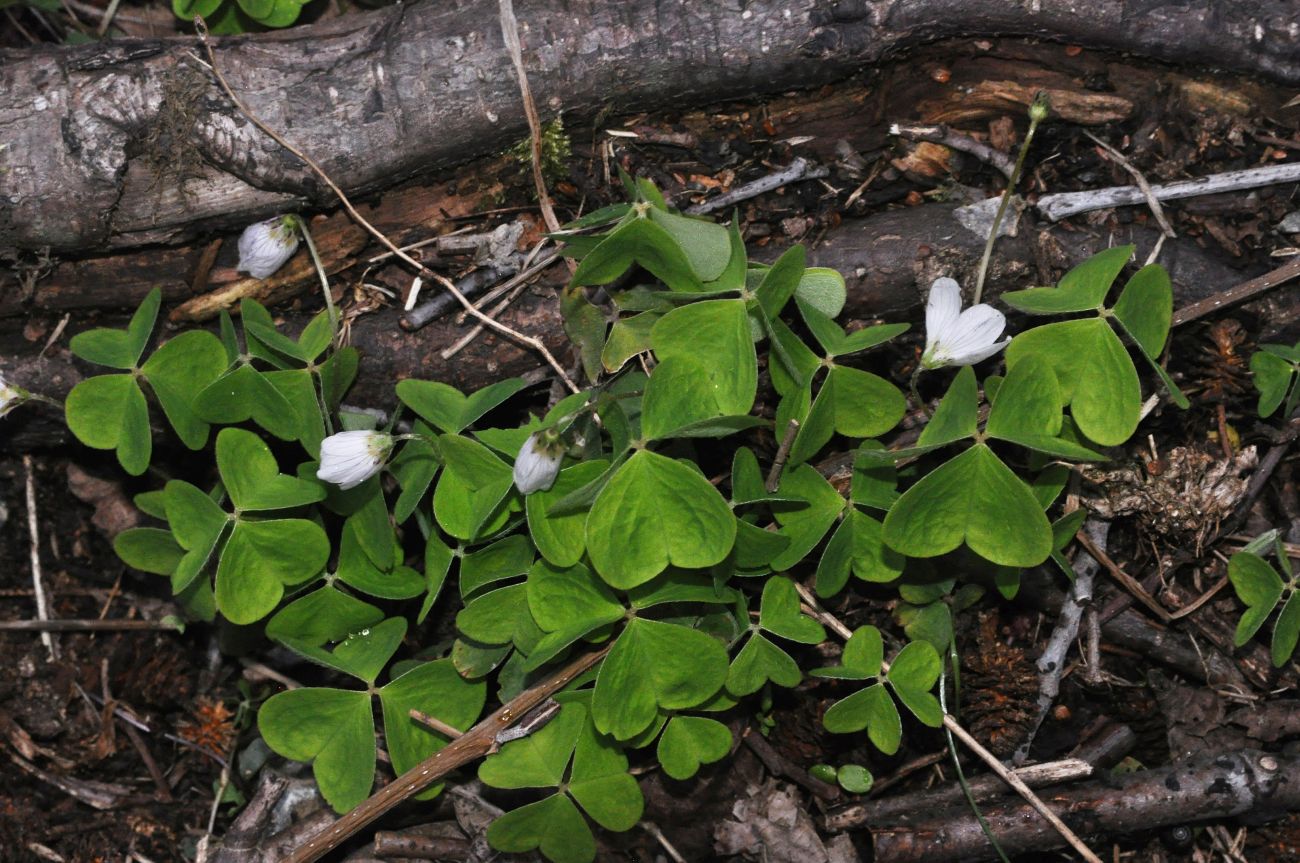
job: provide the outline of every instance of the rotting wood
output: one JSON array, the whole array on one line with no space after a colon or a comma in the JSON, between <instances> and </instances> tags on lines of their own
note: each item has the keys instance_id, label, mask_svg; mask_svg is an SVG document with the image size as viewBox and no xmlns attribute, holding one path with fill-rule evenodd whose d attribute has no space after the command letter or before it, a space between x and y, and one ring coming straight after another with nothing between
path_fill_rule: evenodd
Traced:
<instances>
[{"instance_id":1,"label":"rotting wood","mask_svg":"<svg viewBox=\"0 0 1300 863\"><path fill-rule=\"evenodd\" d=\"M1300 809L1300 758L1246 750L1209 754L1169 767L1110 777L1106 780L1041 793L1044 800L1069 824L1080 832L1114 835L1228 817L1249 812L1254 819L1267 819ZM873 828L875 859L881 863L937 863L991 859L995 856L977 820L964 808L925 810L905 823ZM1030 808L1012 797L1006 803L982 806L984 816L1008 855L1028 852L1045 853L1062 845L1060 838Z\"/></svg>"},{"instance_id":2,"label":"rotting wood","mask_svg":"<svg viewBox=\"0 0 1300 863\"><path fill-rule=\"evenodd\" d=\"M1031 5L991 6L981 0L886 0L872 5L816 0L753 0L742 9L726 4L648 6L641 0L580 0L558 6L536 3L518 15L531 87L544 114L589 118L612 103L628 109L696 104L836 81L919 43L950 36L1026 35L1271 76L1287 84L1300 83L1300 44L1288 30L1293 18L1288 0L1241 4L1191 0L1175 8L1117 2L1082 17L1069 0L1047 0ZM0 57L0 131L7 144L0 180L0 250L85 250L175 241L216 226L232 227L303 204L330 205L331 197L305 167L246 123L213 84L192 39L178 38L5 51ZM369 192L513 143L525 135L523 108L492 0L395 6L280 32L221 39L218 62L255 113L324 160L324 169L349 192Z\"/></svg>"}]
</instances>

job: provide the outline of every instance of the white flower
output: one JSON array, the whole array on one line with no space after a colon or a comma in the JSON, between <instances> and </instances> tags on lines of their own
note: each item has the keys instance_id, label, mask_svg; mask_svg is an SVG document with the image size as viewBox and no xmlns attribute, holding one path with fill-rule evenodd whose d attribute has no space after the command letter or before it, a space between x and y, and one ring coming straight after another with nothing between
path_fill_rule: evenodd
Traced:
<instances>
[{"instance_id":1,"label":"white flower","mask_svg":"<svg viewBox=\"0 0 1300 863\"><path fill-rule=\"evenodd\" d=\"M320 448L320 464L317 474L318 478L338 485L343 490L351 489L373 476L384 464L394 445L394 439L388 434L367 430L339 432L324 439Z\"/></svg>"},{"instance_id":2,"label":"white flower","mask_svg":"<svg viewBox=\"0 0 1300 863\"><path fill-rule=\"evenodd\" d=\"M525 442L514 464L513 477L515 486L522 494L527 495L539 490L549 489L553 484L559 472L565 449L554 432L532 433Z\"/></svg>"},{"instance_id":3,"label":"white flower","mask_svg":"<svg viewBox=\"0 0 1300 863\"><path fill-rule=\"evenodd\" d=\"M295 217L281 216L248 226L242 233L238 242L239 257L238 270L246 272L258 279L265 279L275 273L295 252L299 241Z\"/></svg>"},{"instance_id":4,"label":"white flower","mask_svg":"<svg viewBox=\"0 0 1300 863\"><path fill-rule=\"evenodd\" d=\"M1010 339L997 341L1005 328L1005 317L1001 312L986 304L978 304L962 312L961 288L953 279L944 277L933 281L926 306L926 343L921 362L923 368L934 369L946 366L960 366L973 365L997 353L1009 343Z\"/></svg>"},{"instance_id":5,"label":"white flower","mask_svg":"<svg viewBox=\"0 0 1300 863\"><path fill-rule=\"evenodd\" d=\"M27 391L8 383L0 373L0 417L4 417L9 412L29 397Z\"/></svg>"}]
</instances>

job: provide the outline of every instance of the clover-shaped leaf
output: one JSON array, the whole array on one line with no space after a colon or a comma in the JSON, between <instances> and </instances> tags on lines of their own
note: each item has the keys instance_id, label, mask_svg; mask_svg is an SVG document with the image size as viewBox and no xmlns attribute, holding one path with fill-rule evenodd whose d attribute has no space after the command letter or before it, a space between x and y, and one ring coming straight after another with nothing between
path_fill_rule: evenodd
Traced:
<instances>
[{"instance_id":1,"label":"clover-shaped leaf","mask_svg":"<svg viewBox=\"0 0 1300 863\"><path fill-rule=\"evenodd\" d=\"M908 644L897 654L887 674L887 680L899 699L921 722L932 727L939 727L943 720L943 712L938 700L931 692L941 673L941 660L935 648L927 641L917 641Z\"/></svg>"},{"instance_id":2,"label":"clover-shaped leaf","mask_svg":"<svg viewBox=\"0 0 1300 863\"><path fill-rule=\"evenodd\" d=\"M659 739L657 749L657 757L667 775L678 780L685 780L694 775L703 764L713 763L725 757L730 751L733 741L730 729L720 722L706 717L684 716L672 716Z\"/></svg>"},{"instance_id":3,"label":"clover-shaped leaf","mask_svg":"<svg viewBox=\"0 0 1300 863\"><path fill-rule=\"evenodd\" d=\"M1238 597L1248 607L1238 624L1235 635L1235 645L1242 646L1256 634L1281 600L1286 589L1282 579L1268 562L1258 555L1248 552L1239 552L1230 557L1228 574Z\"/></svg>"},{"instance_id":4,"label":"clover-shaped leaf","mask_svg":"<svg viewBox=\"0 0 1300 863\"><path fill-rule=\"evenodd\" d=\"M725 682L728 669L727 653L719 642L705 633L679 625L636 618L624 629L600 668L592 703L592 715L598 730L623 741L640 732L654 721L658 709L681 709L697 706L715 694Z\"/></svg>"},{"instance_id":5,"label":"clover-shaped leaf","mask_svg":"<svg viewBox=\"0 0 1300 863\"><path fill-rule=\"evenodd\" d=\"M153 329L161 305L162 293L160 288L155 287L146 296L132 317L126 330L99 328L77 334L70 340L69 347L74 354L84 360L109 367L124 370L134 369L143 353Z\"/></svg>"},{"instance_id":6,"label":"clover-shaped leaf","mask_svg":"<svg viewBox=\"0 0 1300 863\"><path fill-rule=\"evenodd\" d=\"M385 739L394 770L399 775L412 769L451 742L442 733L433 731L416 722L410 715L412 709L420 710L463 732L468 730L478 720L486 701L487 687L485 682L467 680L459 674L449 658L417 665L379 689L378 695L383 711ZM440 788L439 784L422 793L421 798L432 797Z\"/></svg>"},{"instance_id":7,"label":"clover-shaped leaf","mask_svg":"<svg viewBox=\"0 0 1300 863\"><path fill-rule=\"evenodd\" d=\"M848 510L845 517L825 547L816 571L815 589L819 597L825 598L836 595L845 585L850 573L865 581L883 583L895 580L902 572L905 561L903 557L884 543L882 523L853 507Z\"/></svg>"},{"instance_id":8,"label":"clover-shaped leaf","mask_svg":"<svg viewBox=\"0 0 1300 863\"><path fill-rule=\"evenodd\" d=\"M139 385L131 375L100 375L83 380L72 389L65 402L66 421L70 430L84 444L96 449L115 450L119 463L130 475L139 476L147 469L152 453L152 443L147 402Z\"/></svg>"},{"instance_id":9,"label":"clover-shaped leaf","mask_svg":"<svg viewBox=\"0 0 1300 863\"><path fill-rule=\"evenodd\" d=\"M791 449L788 464L797 466L815 455L830 439L833 433L859 438L877 437L893 428L902 418L906 410L906 400L896 386L878 376L845 366L836 366L831 368L807 414Z\"/></svg>"},{"instance_id":10,"label":"clover-shaped leaf","mask_svg":"<svg viewBox=\"0 0 1300 863\"><path fill-rule=\"evenodd\" d=\"M1112 284L1134 252L1136 246L1126 245L1104 250L1078 265L1064 275L1056 287L1040 287L1004 293L1001 299L1014 308L1033 314L1054 314L1095 310L1101 307Z\"/></svg>"},{"instance_id":11,"label":"clover-shaped leaf","mask_svg":"<svg viewBox=\"0 0 1300 863\"><path fill-rule=\"evenodd\" d=\"M816 469L806 463L794 469L783 471L777 495L786 502L773 504L773 514L780 527L780 534L789 538L790 542L786 549L775 557L770 564L772 571L782 571L791 568L806 557L832 526L846 505L844 498Z\"/></svg>"},{"instance_id":12,"label":"clover-shaped leaf","mask_svg":"<svg viewBox=\"0 0 1300 863\"><path fill-rule=\"evenodd\" d=\"M554 515L551 510L556 502L600 477L610 464L604 460L583 461L561 470L553 486L549 490L533 492L524 499L530 535L543 557L556 566L563 567L578 563L586 549L585 526L587 514L583 511Z\"/></svg>"},{"instance_id":13,"label":"clover-shaped leaf","mask_svg":"<svg viewBox=\"0 0 1300 863\"><path fill-rule=\"evenodd\" d=\"M595 845L591 831L572 800L576 800L591 817L609 830L627 830L639 820L645 803L634 778L628 774L626 756L597 733L589 717L585 693L563 698L560 714L539 731L522 739L509 742L480 765L478 777L489 786L508 788L565 786L560 792L497 818L487 831L490 844L499 851L522 852L538 849L555 863L590 863L595 857Z\"/></svg>"},{"instance_id":14,"label":"clover-shaped leaf","mask_svg":"<svg viewBox=\"0 0 1300 863\"><path fill-rule=\"evenodd\" d=\"M197 416L210 423L236 423L252 420L264 429L282 440L294 440L300 432L300 420L298 410L264 374L246 363L241 363L204 388L195 398L193 406Z\"/></svg>"},{"instance_id":15,"label":"clover-shaped leaf","mask_svg":"<svg viewBox=\"0 0 1300 863\"><path fill-rule=\"evenodd\" d=\"M732 257L731 246L727 229L711 221L693 218L654 208L649 211L649 218L653 223L662 228L674 239L689 262L692 270L701 282L712 282L722 275Z\"/></svg>"},{"instance_id":16,"label":"clover-shaped leaf","mask_svg":"<svg viewBox=\"0 0 1300 863\"><path fill-rule=\"evenodd\" d=\"M280 693L267 700L259 711L258 726L268 746L284 757L312 764L313 773L323 796L338 813L349 811L367 797L373 784L376 750L370 695L366 692L323 688L303 688Z\"/></svg>"},{"instance_id":17,"label":"clover-shaped leaf","mask_svg":"<svg viewBox=\"0 0 1300 863\"><path fill-rule=\"evenodd\" d=\"M989 437L1005 440L1057 457L1089 461L1103 460L1106 456L1061 437L1063 421L1061 389L1051 365L1040 356L1028 356L1012 368L998 390L997 397L990 411L986 432Z\"/></svg>"},{"instance_id":18,"label":"clover-shaped leaf","mask_svg":"<svg viewBox=\"0 0 1300 863\"><path fill-rule=\"evenodd\" d=\"M425 421L449 434L457 434L528 385L523 378L510 378L485 387L468 396L451 386L438 382L409 379L397 383L397 396Z\"/></svg>"},{"instance_id":19,"label":"clover-shaped leaf","mask_svg":"<svg viewBox=\"0 0 1300 863\"><path fill-rule=\"evenodd\" d=\"M698 292L704 288L690 261L672 235L648 218L629 218L586 254L571 279L571 286L607 284L617 279L635 263L655 276L672 290Z\"/></svg>"},{"instance_id":20,"label":"clover-shaped leaf","mask_svg":"<svg viewBox=\"0 0 1300 863\"><path fill-rule=\"evenodd\" d=\"M209 332L196 330L183 333L160 346L143 365L141 370L174 430L187 447L197 450L204 446L208 438L209 426L195 411L194 400L198 393L221 375L227 367L225 352L219 340Z\"/></svg>"},{"instance_id":21,"label":"clover-shaped leaf","mask_svg":"<svg viewBox=\"0 0 1300 863\"><path fill-rule=\"evenodd\" d=\"M598 494L586 523L586 546L595 570L613 587L626 589L650 580L671 564L687 568L709 567L725 558L732 548L736 532L736 521L725 501L710 483L696 471L672 459L642 449L627 461Z\"/></svg>"},{"instance_id":22,"label":"clover-shaped leaf","mask_svg":"<svg viewBox=\"0 0 1300 863\"><path fill-rule=\"evenodd\" d=\"M985 444L978 444L932 471L905 492L884 519L883 540L894 550L912 557L933 557L953 550L964 542L983 558L1005 566L1034 566L1046 559L1052 551L1052 536L1049 522L1030 490Z\"/></svg>"},{"instance_id":23,"label":"clover-shaped leaf","mask_svg":"<svg viewBox=\"0 0 1300 863\"><path fill-rule=\"evenodd\" d=\"M278 519L259 521L240 519L235 524L221 551L216 574L215 593L219 609L232 623L247 624L257 621L273 610L283 595L285 587L302 583L319 574L327 561L330 549L328 538L317 523L303 519Z\"/></svg>"},{"instance_id":24,"label":"clover-shaped leaf","mask_svg":"<svg viewBox=\"0 0 1300 863\"><path fill-rule=\"evenodd\" d=\"M267 622L266 636L281 642L317 646L330 642L343 640L348 635L378 624L385 617L381 610L334 587L327 585L299 597L279 611Z\"/></svg>"},{"instance_id":25,"label":"clover-shaped leaf","mask_svg":"<svg viewBox=\"0 0 1300 863\"><path fill-rule=\"evenodd\" d=\"M424 593L427 587L425 578L414 570L402 564L402 549L389 529L387 568L377 566L363 550L358 534L356 514L345 521L340 540L336 573L339 581L372 596L389 599L408 599Z\"/></svg>"},{"instance_id":26,"label":"clover-shaped leaf","mask_svg":"<svg viewBox=\"0 0 1300 863\"><path fill-rule=\"evenodd\" d=\"M1264 345L1261 350L1251 356L1250 368L1259 397L1257 411L1261 418L1271 416L1285 400L1287 404L1286 416L1293 412L1300 388L1295 385L1297 369L1300 369L1300 357L1284 356L1270 349L1282 348L1291 353L1300 355L1300 351L1293 351L1287 345Z\"/></svg>"},{"instance_id":27,"label":"clover-shaped leaf","mask_svg":"<svg viewBox=\"0 0 1300 863\"><path fill-rule=\"evenodd\" d=\"M896 706L885 685L886 680L900 701L924 723L936 727L942 724L942 711L938 702L930 692L939 676L941 659L928 642L913 642L900 651L883 680L879 677L883 668L883 643L879 632L875 627L865 626L854 632L845 646L840 666L813 670L812 675L850 680L872 680L871 685L835 703L825 713L822 724L833 733L852 733L866 729L873 744L886 754L895 754L901 741L901 720Z\"/></svg>"},{"instance_id":28,"label":"clover-shaped leaf","mask_svg":"<svg viewBox=\"0 0 1300 863\"><path fill-rule=\"evenodd\" d=\"M1161 380L1176 405L1186 410L1191 404L1157 360L1165 346L1172 319L1173 292L1169 274L1162 266L1150 264L1140 270L1128 281L1112 311L1114 319L1129 336Z\"/></svg>"},{"instance_id":29,"label":"clover-shaped leaf","mask_svg":"<svg viewBox=\"0 0 1300 863\"><path fill-rule=\"evenodd\" d=\"M825 630L819 622L803 614L800 609L800 599L794 584L788 577L772 576L767 580L761 596L759 626L770 633L799 643L816 644L826 640Z\"/></svg>"},{"instance_id":30,"label":"clover-shaped leaf","mask_svg":"<svg viewBox=\"0 0 1300 863\"><path fill-rule=\"evenodd\" d=\"M120 533L113 541L114 550L127 565L143 572L167 576L175 572L187 552L177 543L170 530L155 528L131 528Z\"/></svg>"},{"instance_id":31,"label":"clover-shaped leaf","mask_svg":"<svg viewBox=\"0 0 1300 863\"><path fill-rule=\"evenodd\" d=\"M793 688L802 681L802 673L797 663L784 650L760 633L754 632L731 663L726 682L726 691L733 695L742 696L754 693L769 681L785 688Z\"/></svg>"},{"instance_id":32,"label":"clover-shaped leaf","mask_svg":"<svg viewBox=\"0 0 1300 863\"><path fill-rule=\"evenodd\" d=\"M225 428L217 435L216 456L218 467L230 498L237 510L256 511L276 510L301 506L324 499L326 490L319 484L280 473L276 461L269 448L259 436L244 429Z\"/></svg>"}]
</instances>

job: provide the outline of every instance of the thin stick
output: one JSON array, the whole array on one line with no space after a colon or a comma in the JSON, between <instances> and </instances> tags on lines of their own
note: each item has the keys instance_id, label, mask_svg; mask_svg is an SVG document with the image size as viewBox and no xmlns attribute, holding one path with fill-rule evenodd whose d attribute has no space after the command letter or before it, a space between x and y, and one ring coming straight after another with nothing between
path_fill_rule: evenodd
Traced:
<instances>
[{"instance_id":1,"label":"thin stick","mask_svg":"<svg viewBox=\"0 0 1300 863\"><path fill-rule=\"evenodd\" d=\"M209 59L209 67L223 90L238 110L242 113L259 129L310 167L334 193L351 218L398 258L415 269L424 278L434 280L456 298L470 315L477 318L488 327L538 352L572 392L579 392L578 388L558 361L539 339L528 336L492 319L475 308L447 277L433 271L401 250L385 235L362 216L342 190L316 162L268 126L245 106L232 89L218 67L205 22L200 16L195 16L195 26Z\"/></svg>"},{"instance_id":2,"label":"thin stick","mask_svg":"<svg viewBox=\"0 0 1300 863\"><path fill-rule=\"evenodd\" d=\"M690 215L699 215L708 214L773 190L792 182L829 176L829 170L824 166L811 166L804 157L796 157L788 167L743 185L717 197L688 208L685 212Z\"/></svg>"},{"instance_id":3,"label":"thin stick","mask_svg":"<svg viewBox=\"0 0 1300 863\"><path fill-rule=\"evenodd\" d=\"M1102 148L1105 153L1131 175L1144 196L1165 237L1176 238L1176 233L1169 222L1157 197L1143 174L1134 166L1117 150L1107 143L1090 132L1084 129L1084 134Z\"/></svg>"},{"instance_id":4,"label":"thin stick","mask_svg":"<svg viewBox=\"0 0 1300 863\"><path fill-rule=\"evenodd\" d=\"M966 134L953 131L945 124L931 125L907 125L893 124L890 129L890 133L909 141L926 141L940 144L969 154L1000 171L1005 177L1010 178L1014 171L1014 160L1008 155Z\"/></svg>"},{"instance_id":5,"label":"thin stick","mask_svg":"<svg viewBox=\"0 0 1300 863\"><path fill-rule=\"evenodd\" d=\"M1015 187L1023 170L1024 163L1038 125L1042 118L1046 116L1045 93L1039 92L1030 108L1030 123L1018 154L1015 165L1003 193L986 242L977 275L973 296L972 305L979 304L993 248L998 237L1000 226L1014 193Z\"/></svg>"},{"instance_id":6,"label":"thin stick","mask_svg":"<svg viewBox=\"0 0 1300 863\"><path fill-rule=\"evenodd\" d=\"M1062 820L1030 789L1028 785L969 734L953 717L944 713L944 727L948 730L1035 809L1088 863L1103 863ZM847 642L853 632L833 615L821 608L807 587L796 580L795 586L804 603L820 621ZM882 663L882 673L888 673L888 663Z\"/></svg>"},{"instance_id":7,"label":"thin stick","mask_svg":"<svg viewBox=\"0 0 1300 863\"><path fill-rule=\"evenodd\" d=\"M769 493L775 492L778 487L782 471L787 461L793 443L800 427L799 421L795 419L790 419L766 480L765 487Z\"/></svg>"},{"instance_id":8,"label":"thin stick","mask_svg":"<svg viewBox=\"0 0 1300 863\"><path fill-rule=\"evenodd\" d=\"M30 564L38 621L18 621L14 623L50 623L47 601L44 589L39 553L40 537L34 479L31 456L26 454L23 457L30 554ZM59 652L49 629L41 629L41 640L47 650L50 662L55 662L59 657Z\"/></svg>"},{"instance_id":9,"label":"thin stick","mask_svg":"<svg viewBox=\"0 0 1300 863\"><path fill-rule=\"evenodd\" d=\"M1160 184L1150 187L1152 195L1162 201L1256 188L1269 185L1300 181L1300 162L1294 162L1215 174L1193 180ZM1058 221L1069 216L1089 211L1143 203L1147 198L1138 186L1124 186L1091 191L1059 193L1042 196L1035 206L1038 212L1050 221Z\"/></svg>"},{"instance_id":10,"label":"thin stick","mask_svg":"<svg viewBox=\"0 0 1300 863\"><path fill-rule=\"evenodd\" d=\"M456 768L486 756L498 745L498 735L527 715L533 708L599 662L610 650L607 646L577 659L542 682L522 693L435 754L399 777L300 846L284 859L283 863L312 863L401 802L425 789Z\"/></svg>"},{"instance_id":11,"label":"thin stick","mask_svg":"<svg viewBox=\"0 0 1300 863\"><path fill-rule=\"evenodd\" d=\"M410 717L417 722L454 740L462 736L463 732L435 717L412 707L409 711Z\"/></svg>"},{"instance_id":12,"label":"thin stick","mask_svg":"<svg viewBox=\"0 0 1300 863\"><path fill-rule=\"evenodd\" d=\"M1080 530L1075 537L1082 547L1093 557L1138 600L1167 624L1172 619L1170 613L1142 587L1140 583L1116 564L1084 531Z\"/></svg>"},{"instance_id":13,"label":"thin stick","mask_svg":"<svg viewBox=\"0 0 1300 863\"><path fill-rule=\"evenodd\" d=\"M532 172L539 201L539 208L549 231L554 233L560 229L560 224L555 214L542 171L542 142L543 130L529 84L523 60L517 20L513 8L512 0L499 0L499 12L502 34L517 75L525 114L530 130Z\"/></svg>"},{"instance_id":14,"label":"thin stick","mask_svg":"<svg viewBox=\"0 0 1300 863\"><path fill-rule=\"evenodd\" d=\"M179 631L182 627L176 623L167 621L125 619L39 619L26 620L0 621L0 631L27 632L41 632L43 637L55 632L135 631ZM42 595L37 593L38 614L43 614L40 609L44 601Z\"/></svg>"},{"instance_id":15,"label":"thin stick","mask_svg":"<svg viewBox=\"0 0 1300 863\"><path fill-rule=\"evenodd\" d=\"M1295 278L1300 277L1300 256L1296 256L1283 266L1202 300L1176 310L1172 317L1171 326L1177 327L1229 306L1246 300Z\"/></svg>"}]
</instances>

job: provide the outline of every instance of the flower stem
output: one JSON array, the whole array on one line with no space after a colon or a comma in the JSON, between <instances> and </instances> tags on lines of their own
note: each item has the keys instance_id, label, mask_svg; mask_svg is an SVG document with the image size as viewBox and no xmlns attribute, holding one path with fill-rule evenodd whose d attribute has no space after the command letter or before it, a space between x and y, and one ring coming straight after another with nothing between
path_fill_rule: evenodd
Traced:
<instances>
[{"instance_id":1,"label":"flower stem","mask_svg":"<svg viewBox=\"0 0 1300 863\"><path fill-rule=\"evenodd\" d=\"M339 332L338 328L339 320L338 312L334 304L326 272L307 224L307 220L303 218L297 218L298 226L303 236L321 283L325 302L331 327L331 345L337 345Z\"/></svg>"},{"instance_id":2,"label":"flower stem","mask_svg":"<svg viewBox=\"0 0 1300 863\"><path fill-rule=\"evenodd\" d=\"M918 382L925 368L918 362L909 380L909 386L912 397L918 408L926 414L927 418L931 416L929 408L920 395L918 387Z\"/></svg>"},{"instance_id":3,"label":"flower stem","mask_svg":"<svg viewBox=\"0 0 1300 863\"><path fill-rule=\"evenodd\" d=\"M1025 138L1022 144L1012 173L1003 194L990 231L979 267L973 295L972 305L980 303L983 287L993 248L1001 224L1022 171L1026 157L1039 122L1047 116L1048 106L1045 94L1040 91L1029 110L1030 122Z\"/></svg>"}]
</instances>

